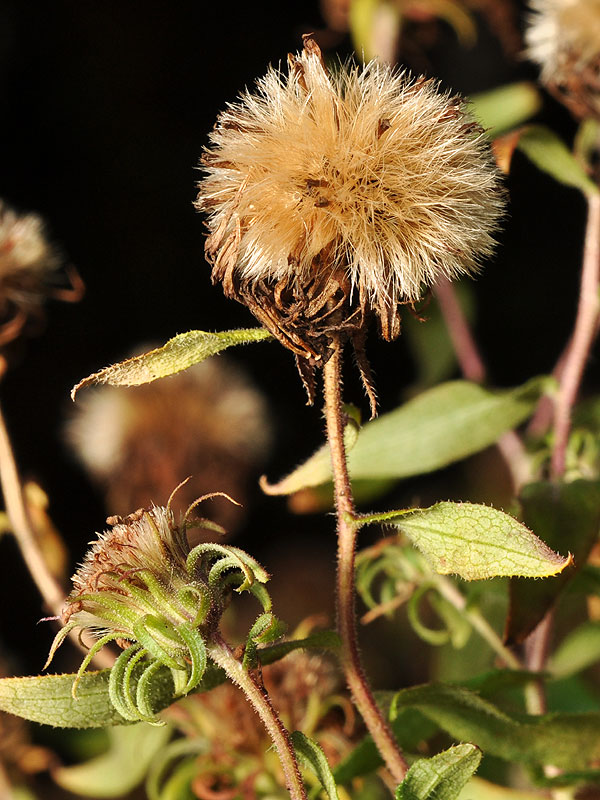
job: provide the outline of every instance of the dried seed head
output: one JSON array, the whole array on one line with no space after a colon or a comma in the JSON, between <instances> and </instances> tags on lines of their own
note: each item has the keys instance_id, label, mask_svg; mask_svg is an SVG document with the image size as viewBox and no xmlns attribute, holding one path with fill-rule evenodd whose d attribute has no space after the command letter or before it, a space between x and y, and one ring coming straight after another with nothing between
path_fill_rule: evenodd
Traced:
<instances>
[{"instance_id":1,"label":"dried seed head","mask_svg":"<svg viewBox=\"0 0 600 800\"><path fill-rule=\"evenodd\" d=\"M78 457L91 474L106 490L106 506L118 514L130 509L148 505L152 498L166 496L181 475L192 475L191 479L174 498L173 508L183 510L199 495L218 488L239 500L243 505L249 473L263 460L270 443L271 434L265 400L243 372L224 356L202 362L166 380L131 388L126 392L111 386L102 386L88 393L77 406L67 429L67 436ZM242 521L243 514L224 498L217 498L211 509L214 520L231 530Z\"/></svg>"},{"instance_id":2,"label":"dried seed head","mask_svg":"<svg viewBox=\"0 0 600 800\"><path fill-rule=\"evenodd\" d=\"M350 63L329 74L314 41L306 36L303 53L291 57L287 75L270 68L253 93L248 92L221 114L202 160L204 171L196 206L208 214L207 258L213 263L213 280L222 281L226 294L246 304L262 323L298 356L316 360L327 357L333 332L352 339L362 332L372 311L377 317L382 335L389 340L400 334L399 304L415 302L441 276L452 278L474 272L494 247L493 235L504 206L498 175L482 131L464 109L462 99L439 92L435 82L412 78L374 61L363 68Z\"/></svg>"},{"instance_id":3,"label":"dried seed head","mask_svg":"<svg viewBox=\"0 0 600 800\"><path fill-rule=\"evenodd\" d=\"M526 35L527 55L541 67L540 78L577 117L593 116L600 119L600 0L531 0L530 5L533 12Z\"/></svg>"}]
</instances>

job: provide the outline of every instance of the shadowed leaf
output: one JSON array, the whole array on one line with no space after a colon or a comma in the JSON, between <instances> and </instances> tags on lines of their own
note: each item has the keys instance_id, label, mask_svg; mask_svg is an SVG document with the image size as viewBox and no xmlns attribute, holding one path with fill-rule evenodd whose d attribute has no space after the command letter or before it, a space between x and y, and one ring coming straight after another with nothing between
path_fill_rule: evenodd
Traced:
<instances>
[{"instance_id":1,"label":"shadowed leaf","mask_svg":"<svg viewBox=\"0 0 600 800\"><path fill-rule=\"evenodd\" d=\"M523 522L551 547L570 550L575 560L560 577L549 580L531 582L513 578L510 585L510 603L504 639L510 644L522 642L543 618L565 587L585 563L600 530L600 482L580 479L567 484L535 483L524 487L520 498Z\"/></svg>"}]
</instances>

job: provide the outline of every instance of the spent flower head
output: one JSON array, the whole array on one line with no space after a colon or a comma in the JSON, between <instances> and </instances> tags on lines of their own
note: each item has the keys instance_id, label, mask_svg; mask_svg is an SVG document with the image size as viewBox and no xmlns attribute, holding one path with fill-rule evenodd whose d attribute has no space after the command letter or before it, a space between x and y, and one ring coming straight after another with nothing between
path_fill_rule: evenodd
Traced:
<instances>
[{"instance_id":1,"label":"spent flower head","mask_svg":"<svg viewBox=\"0 0 600 800\"><path fill-rule=\"evenodd\" d=\"M206 255L213 266L213 280L222 282L225 293L245 304L269 330L302 359L315 363L327 358L333 334L359 341L371 314L376 315L382 335L390 341L400 333L399 304L413 303L439 278L473 273L495 245L492 236L505 206L498 176L484 133L465 109L462 99L440 91L434 80L417 79L374 61L364 67L349 63L329 72L313 39L305 36L303 53L290 57L287 74L270 68L253 93L246 92L220 115L202 160L204 171L196 206L207 213Z\"/></svg>"},{"instance_id":2,"label":"spent flower head","mask_svg":"<svg viewBox=\"0 0 600 800\"><path fill-rule=\"evenodd\" d=\"M176 522L170 506L141 509L125 518L114 517L107 520L111 528L98 536L73 578L73 588L62 617L63 627L53 642L47 664L68 633L74 629L90 629L98 639L82 662L73 689L74 695L78 681L93 657L106 642L115 641L124 649L111 672L111 700L121 715L130 720L153 719L152 708L140 693L139 684L145 686L160 667L171 669L176 695L186 694L200 682L206 667L206 644L217 631L220 618L234 589L239 592L247 590L256 595L266 612L270 610L270 598L263 585L270 577L253 558L238 548L209 543L189 547L187 528L196 526L223 531L208 519L191 519L191 513L203 497L190 507L180 523ZM133 699L133 677L136 669L149 673L145 680L139 675L137 699Z\"/></svg>"},{"instance_id":3,"label":"spent flower head","mask_svg":"<svg viewBox=\"0 0 600 800\"><path fill-rule=\"evenodd\" d=\"M530 5L532 12L529 26L526 32L527 55L541 67L540 79L578 117L600 117L600 0L531 0Z\"/></svg>"}]
</instances>

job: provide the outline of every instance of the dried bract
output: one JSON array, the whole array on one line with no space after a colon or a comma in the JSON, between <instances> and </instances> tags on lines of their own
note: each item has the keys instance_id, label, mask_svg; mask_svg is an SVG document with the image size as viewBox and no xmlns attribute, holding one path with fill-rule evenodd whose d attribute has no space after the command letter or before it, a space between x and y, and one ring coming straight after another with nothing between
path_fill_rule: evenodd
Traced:
<instances>
[{"instance_id":1,"label":"dried bract","mask_svg":"<svg viewBox=\"0 0 600 800\"><path fill-rule=\"evenodd\" d=\"M600 0L531 0L532 13L529 27L526 33L527 55L541 67L540 79L578 118L589 117L600 118Z\"/></svg>"},{"instance_id":2,"label":"dried bract","mask_svg":"<svg viewBox=\"0 0 600 800\"><path fill-rule=\"evenodd\" d=\"M399 304L413 303L441 276L453 278L476 271L482 258L493 250L493 238L504 204L497 173L484 134L466 111L462 99L441 93L433 80L416 79L376 62L360 67L350 63L330 73L325 67L318 46L306 36L303 53L289 58L289 70L285 74L270 68L253 93L246 93L220 115L202 160L204 173L196 206L207 213L209 232L205 251L213 267L213 281L222 281L225 293L247 305L257 318L295 354L313 364L327 358L333 334L359 343L370 316L376 315L383 338L393 340L400 332Z\"/></svg>"}]
</instances>

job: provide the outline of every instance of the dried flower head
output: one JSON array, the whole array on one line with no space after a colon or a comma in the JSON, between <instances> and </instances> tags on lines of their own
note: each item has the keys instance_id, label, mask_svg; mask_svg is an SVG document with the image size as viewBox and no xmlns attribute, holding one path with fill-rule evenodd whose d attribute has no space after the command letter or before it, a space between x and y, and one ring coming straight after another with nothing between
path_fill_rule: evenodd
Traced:
<instances>
[{"instance_id":1,"label":"dried flower head","mask_svg":"<svg viewBox=\"0 0 600 800\"><path fill-rule=\"evenodd\" d=\"M101 387L89 393L76 408L67 429L67 436L77 455L94 479L106 488L106 506L118 514L148 504L153 497L165 497L181 475L192 475L191 479L174 498L174 508L184 510L195 497L218 488L244 503L248 474L264 457L269 445L270 431L265 401L244 372L224 356L202 362L166 380L129 388L127 392L112 386ZM230 530L241 521L242 513L224 498L216 498L212 509L213 519Z\"/></svg>"},{"instance_id":2,"label":"dried flower head","mask_svg":"<svg viewBox=\"0 0 600 800\"><path fill-rule=\"evenodd\" d=\"M0 345L4 345L17 337L30 320L42 317L42 305L49 294L61 300L74 301L79 300L83 292L83 283L71 267L68 276L72 287L63 289L51 287L61 262L58 252L47 240L41 218L35 214L19 215L0 200Z\"/></svg>"},{"instance_id":3,"label":"dried flower head","mask_svg":"<svg viewBox=\"0 0 600 800\"><path fill-rule=\"evenodd\" d=\"M107 520L111 528L98 536L73 579L73 588L62 617L63 627L53 642L47 664L70 631L89 629L98 639L82 662L73 689L93 657L104 644L114 640L124 649L111 673L111 700L121 715L129 720L152 719L153 714L149 699L140 696L139 685L137 699L133 699L131 683L134 667L140 667L151 676L162 666L172 671L176 694L186 694L199 683L206 667L206 642L214 634L233 589L239 592L247 590L255 594L266 611L270 608L270 598L263 585L270 577L252 557L237 548L207 543L191 548L186 529L195 526L219 529L207 519L191 519L191 513L204 498L200 498L188 510L180 523L176 523L170 505L139 510L125 518L114 517ZM139 677L142 687L150 682Z\"/></svg>"},{"instance_id":4,"label":"dried flower head","mask_svg":"<svg viewBox=\"0 0 600 800\"><path fill-rule=\"evenodd\" d=\"M592 116L600 119L600 0L531 0L532 13L529 27L526 33L527 55L541 67L541 81L578 117Z\"/></svg>"},{"instance_id":5,"label":"dried flower head","mask_svg":"<svg viewBox=\"0 0 600 800\"><path fill-rule=\"evenodd\" d=\"M303 53L291 57L287 75L270 68L253 93L246 93L220 115L202 160L205 171L196 206L208 214L207 258L213 263L213 281L222 281L225 293L246 304L258 319L295 354L314 363L327 357L333 334L359 341L372 311L385 339L392 340L400 333L399 304L413 303L441 276L452 278L474 272L494 247L492 235L504 210L497 172L482 130L466 112L462 99L439 92L434 81L412 78L374 61L363 68L350 64L330 73L324 66L319 48L310 37L305 37Z\"/></svg>"}]
</instances>

